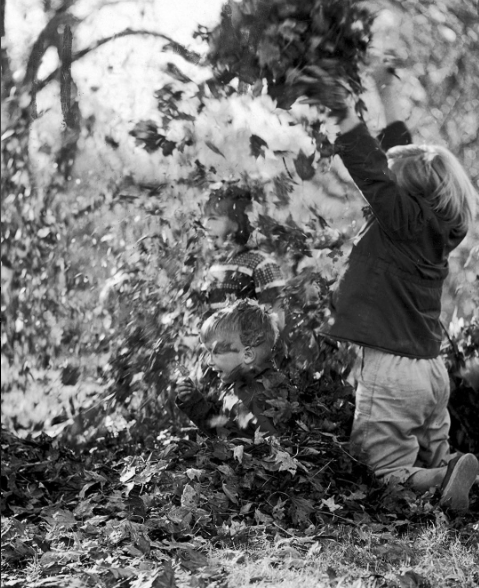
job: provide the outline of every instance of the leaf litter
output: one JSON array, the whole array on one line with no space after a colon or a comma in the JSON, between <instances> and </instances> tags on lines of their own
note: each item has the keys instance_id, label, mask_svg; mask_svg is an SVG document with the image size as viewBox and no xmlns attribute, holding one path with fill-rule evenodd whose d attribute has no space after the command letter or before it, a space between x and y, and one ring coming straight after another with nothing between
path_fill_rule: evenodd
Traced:
<instances>
[{"instance_id":1,"label":"leaf litter","mask_svg":"<svg viewBox=\"0 0 479 588\"><path fill-rule=\"evenodd\" d=\"M191 427L182 435L162 434L147 455L143 446L128 439L126 433L103 439L75 451L43 433L35 439L21 439L2 428L2 562L7 586L15 586L19 575L26 586L127 586L134 588L226 586L228 571L221 565L210 565L207 552L213 547L243 551L259 536L275 540L274 558L279 562L288 558L290 568L321 550L324 540L339 540L339 529L346 527L359 534L364 527L386 538L373 552L374 557L390 565L413 559L413 553L405 544L388 540L419 526L447 518L438 505L438 496L431 492L419 497L403 485L382 486L371 473L348 454L346 440L351 415L344 407L349 401L347 389L338 387L316 402L304 403L295 428L280 438L233 439L203 438ZM448 521L452 528L457 527L464 537L473 537L473 524L468 517ZM321 426L326 417L334 432L325 432ZM478 508L476 495L472 507Z\"/></svg>"}]
</instances>

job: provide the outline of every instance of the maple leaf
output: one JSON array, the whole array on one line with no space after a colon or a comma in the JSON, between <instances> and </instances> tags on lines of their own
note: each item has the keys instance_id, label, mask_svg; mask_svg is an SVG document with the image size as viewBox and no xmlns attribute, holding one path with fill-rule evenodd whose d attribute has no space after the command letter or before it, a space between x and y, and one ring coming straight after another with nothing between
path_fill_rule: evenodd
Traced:
<instances>
[{"instance_id":1,"label":"maple leaf","mask_svg":"<svg viewBox=\"0 0 479 588\"><path fill-rule=\"evenodd\" d=\"M289 401L282 398L272 399L267 400L267 404L271 407L264 411L264 415L272 418L275 424L282 423L286 423L290 419L293 414L293 405Z\"/></svg>"},{"instance_id":2,"label":"maple leaf","mask_svg":"<svg viewBox=\"0 0 479 588\"><path fill-rule=\"evenodd\" d=\"M175 578L175 572L172 565L171 561L167 561L163 565L163 570L155 575L151 580L150 588L177 588L177 584Z\"/></svg>"},{"instance_id":3,"label":"maple leaf","mask_svg":"<svg viewBox=\"0 0 479 588\"><path fill-rule=\"evenodd\" d=\"M363 490L359 489L352 492L347 496L346 495L342 495L343 499L351 501L356 500L363 500L367 496L365 492Z\"/></svg>"},{"instance_id":4,"label":"maple leaf","mask_svg":"<svg viewBox=\"0 0 479 588\"><path fill-rule=\"evenodd\" d=\"M233 485L231 483L227 484L223 482L222 487L223 491L230 501L234 503L235 504L239 504L237 488Z\"/></svg>"},{"instance_id":5,"label":"maple leaf","mask_svg":"<svg viewBox=\"0 0 479 588\"><path fill-rule=\"evenodd\" d=\"M197 550L190 547L185 548L187 549L182 549L179 554L181 566L185 569L191 572L196 572L200 569L208 565L208 560L207 556L203 553Z\"/></svg>"},{"instance_id":6,"label":"maple leaf","mask_svg":"<svg viewBox=\"0 0 479 588\"><path fill-rule=\"evenodd\" d=\"M257 508L254 513L255 520L256 520L258 524L270 524L272 523L274 519L270 516L264 513L258 508Z\"/></svg>"},{"instance_id":7,"label":"maple leaf","mask_svg":"<svg viewBox=\"0 0 479 588\"><path fill-rule=\"evenodd\" d=\"M186 474L190 480L192 480L196 478L198 480L200 479L203 473L202 469L189 468L186 470Z\"/></svg>"},{"instance_id":8,"label":"maple leaf","mask_svg":"<svg viewBox=\"0 0 479 588\"><path fill-rule=\"evenodd\" d=\"M315 508L312 501L308 499L302 497L296 496L291 496L291 508L290 510L292 519L295 524L304 523L310 523L310 515L314 512Z\"/></svg>"},{"instance_id":9,"label":"maple leaf","mask_svg":"<svg viewBox=\"0 0 479 588\"><path fill-rule=\"evenodd\" d=\"M188 508L194 508L198 506L199 500L199 494L194 487L190 485L186 485L183 490L181 497L181 506Z\"/></svg>"},{"instance_id":10,"label":"maple leaf","mask_svg":"<svg viewBox=\"0 0 479 588\"><path fill-rule=\"evenodd\" d=\"M281 55L280 48L271 40L267 38L263 38L260 42L258 46L257 54L258 60L260 66L267 66L273 68L280 61Z\"/></svg>"},{"instance_id":11,"label":"maple leaf","mask_svg":"<svg viewBox=\"0 0 479 588\"><path fill-rule=\"evenodd\" d=\"M334 512L337 510L342 508L340 504L339 506L335 501L334 497L330 497L330 498L321 500L321 503L328 508L330 512Z\"/></svg>"},{"instance_id":12,"label":"maple leaf","mask_svg":"<svg viewBox=\"0 0 479 588\"><path fill-rule=\"evenodd\" d=\"M170 520L175 523L180 524L183 528L188 528L191 522L193 517L192 510L187 507L182 506L180 507L175 507L171 508L167 515Z\"/></svg>"},{"instance_id":13,"label":"maple leaf","mask_svg":"<svg viewBox=\"0 0 479 588\"><path fill-rule=\"evenodd\" d=\"M129 495L125 503L129 516L144 518L146 515L146 507L144 502L141 496L139 496L139 486L135 486L133 490Z\"/></svg>"},{"instance_id":14,"label":"maple leaf","mask_svg":"<svg viewBox=\"0 0 479 588\"><path fill-rule=\"evenodd\" d=\"M301 149L296 159L293 160L296 171L301 179L304 181L311 180L315 174L315 170L312 164L314 160L315 155L314 151L311 156L306 156L304 152Z\"/></svg>"},{"instance_id":15,"label":"maple leaf","mask_svg":"<svg viewBox=\"0 0 479 588\"><path fill-rule=\"evenodd\" d=\"M274 182L275 194L277 198L278 204L281 207L289 205L290 201L290 195L293 191L293 187L292 182L284 172L274 178Z\"/></svg>"},{"instance_id":16,"label":"maple leaf","mask_svg":"<svg viewBox=\"0 0 479 588\"><path fill-rule=\"evenodd\" d=\"M234 448L233 453L234 458L237 459L240 464L242 463L243 459L244 451L244 447L243 445L239 445Z\"/></svg>"},{"instance_id":17,"label":"maple leaf","mask_svg":"<svg viewBox=\"0 0 479 588\"><path fill-rule=\"evenodd\" d=\"M265 458L264 458L263 462L267 468L273 471L287 471L293 475L296 473L298 466L298 462L287 452L276 447L271 447L271 455Z\"/></svg>"},{"instance_id":18,"label":"maple leaf","mask_svg":"<svg viewBox=\"0 0 479 588\"><path fill-rule=\"evenodd\" d=\"M260 156L265 157L265 147L268 148L268 143L260 137L254 134L250 135L250 149L251 155L253 155L256 159Z\"/></svg>"},{"instance_id":19,"label":"maple leaf","mask_svg":"<svg viewBox=\"0 0 479 588\"><path fill-rule=\"evenodd\" d=\"M164 156L168 156L172 154L177 144L173 141L167 140L166 139L162 141L161 146L162 152Z\"/></svg>"}]
</instances>

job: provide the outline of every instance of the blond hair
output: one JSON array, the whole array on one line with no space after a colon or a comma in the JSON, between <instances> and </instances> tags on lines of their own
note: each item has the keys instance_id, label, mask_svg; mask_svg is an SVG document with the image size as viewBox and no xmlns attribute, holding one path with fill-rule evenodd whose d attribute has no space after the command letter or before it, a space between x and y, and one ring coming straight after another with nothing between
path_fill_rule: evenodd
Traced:
<instances>
[{"instance_id":1,"label":"blond hair","mask_svg":"<svg viewBox=\"0 0 479 588\"><path fill-rule=\"evenodd\" d=\"M408 145L391 147L387 153L389 167L394 174L398 185L410 195L421 196L427 199L436 213L446 221L456 224L458 228L467 231L474 218L477 198L477 194L463 167L454 155L445 147L434 145Z\"/></svg>"},{"instance_id":2,"label":"blond hair","mask_svg":"<svg viewBox=\"0 0 479 588\"><path fill-rule=\"evenodd\" d=\"M244 346L257 347L265 344L272 349L278 337L279 332L276 315L263 307L256 301L249 299L237 300L231 305L217 311L204 322L200 331L200 336L203 343L207 343L216 338L226 341L231 341L236 335Z\"/></svg>"}]
</instances>

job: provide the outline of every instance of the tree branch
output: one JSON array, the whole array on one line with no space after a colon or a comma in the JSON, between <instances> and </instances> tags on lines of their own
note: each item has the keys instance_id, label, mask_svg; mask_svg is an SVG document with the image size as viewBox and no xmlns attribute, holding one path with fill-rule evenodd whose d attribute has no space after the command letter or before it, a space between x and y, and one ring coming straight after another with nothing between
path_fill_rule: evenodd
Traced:
<instances>
[{"instance_id":1,"label":"tree branch","mask_svg":"<svg viewBox=\"0 0 479 588\"><path fill-rule=\"evenodd\" d=\"M73 53L71 60L72 63L83 57L92 51L111 41L130 35L141 35L158 37L168 42L162 51L169 50L176 52L188 62L198 64L200 61L200 55L188 49L168 36L159 32L143 30L133 30L128 28L119 33L105 38L98 41L89 47ZM37 92L44 88L49 83L56 78L60 70L59 67L44 79L36 82L36 90Z\"/></svg>"}]
</instances>

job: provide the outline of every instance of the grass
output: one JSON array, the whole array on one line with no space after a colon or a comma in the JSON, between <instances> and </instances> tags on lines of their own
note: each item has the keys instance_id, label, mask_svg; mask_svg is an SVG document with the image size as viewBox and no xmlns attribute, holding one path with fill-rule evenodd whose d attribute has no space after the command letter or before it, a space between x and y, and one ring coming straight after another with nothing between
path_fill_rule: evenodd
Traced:
<instances>
[{"instance_id":1,"label":"grass","mask_svg":"<svg viewBox=\"0 0 479 588\"><path fill-rule=\"evenodd\" d=\"M335 540L317 538L305 543L304 538L278 538L274 541L257 538L254 546L235 550L213 549L209 557L212 564L224 567L228 574L228 588L239 588L252 585L261 588L374 588L386 587L413 588L428 585L432 588L472 588L477 586L479 581L479 525L475 526L476 537L466 543L448 527L447 521L443 520L432 526L417 529L405 536L389 531L378 532L365 526L357 529L343 528Z\"/></svg>"},{"instance_id":2,"label":"grass","mask_svg":"<svg viewBox=\"0 0 479 588\"><path fill-rule=\"evenodd\" d=\"M335 539L330 536L308 537L277 537L273 539L260 534L251 534L246 545L239 545L232 548L216 548L210 546L207 566L190 572L175 565L174 583L150 582L159 568L142 557L122 558L128 567L123 569L122 576L125 582L129 573L131 582L126 585L136 588L240 588L251 586L258 588L476 588L479 580L479 553L477 539L479 525L475 527L476 537L466 542L448 528L447 520L429 526L415 529L404 536L386 531L379 532L365 526L360 528L343 527L334 529ZM120 587L124 584L103 583L95 573L101 570L86 566L80 574L76 564L74 575L50 576L56 588ZM45 585L45 567L49 564L42 558L29 564L21 584L23 588L35 588ZM8 586L18 587L12 575L8 574ZM91 584L95 576L98 583Z\"/></svg>"}]
</instances>

